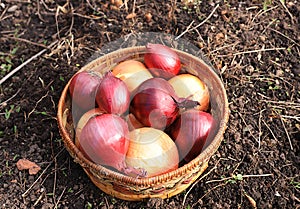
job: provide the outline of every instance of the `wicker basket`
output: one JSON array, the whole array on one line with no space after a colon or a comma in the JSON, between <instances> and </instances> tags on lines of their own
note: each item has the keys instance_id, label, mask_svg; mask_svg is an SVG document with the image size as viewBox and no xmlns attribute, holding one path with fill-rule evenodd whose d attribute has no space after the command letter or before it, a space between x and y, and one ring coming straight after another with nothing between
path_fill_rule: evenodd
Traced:
<instances>
[{"instance_id":1,"label":"wicker basket","mask_svg":"<svg viewBox=\"0 0 300 209\"><path fill-rule=\"evenodd\" d=\"M204 151L192 161L171 172L154 177L144 178L133 178L111 170L100 165L95 164L87 159L83 155L74 144L74 130L71 111L71 100L68 91L69 82L65 87L62 93L58 106L58 126L66 148L77 163L79 163L95 185L106 193L113 196L124 200L137 201L155 197L162 198L168 198L181 192L191 185L206 169L210 158L218 148L223 138L223 136L229 116L229 110L226 92L222 83L219 77L211 66L201 59L182 51L176 50L181 60L183 70L199 77L206 83L210 91L211 99L211 113L217 122L216 128L209 135ZM143 60L143 55L146 47L141 46L122 49L107 54L92 61L82 68L80 71L88 71L92 70L104 73L111 69L115 65L121 61L129 59Z\"/></svg>"}]
</instances>

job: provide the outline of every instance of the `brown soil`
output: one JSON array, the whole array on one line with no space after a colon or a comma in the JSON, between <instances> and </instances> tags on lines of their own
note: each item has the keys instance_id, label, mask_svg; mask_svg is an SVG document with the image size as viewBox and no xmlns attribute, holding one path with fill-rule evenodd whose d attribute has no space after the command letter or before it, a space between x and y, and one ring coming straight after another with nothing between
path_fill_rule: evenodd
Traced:
<instances>
[{"instance_id":1,"label":"brown soil","mask_svg":"<svg viewBox=\"0 0 300 209\"><path fill-rule=\"evenodd\" d=\"M296 1L215 1L196 1L192 4L187 5L179 1L129 1L118 8L109 1L101 0L60 1L46 0L37 1L13 0L0 1L0 79L30 59L31 61L0 85L0 208L170 208L256 208L292 208L300 208L300 60L300 3ZM65 149L58 131L56 120L57 105L60 94L69 78L84 65L107 43L130 34L134 35L141 32L159 32L179 36L192 24L191 28L203 22L197 29L187 31L182 37L200 48L203 53L219 71L228 94L231 112L229 123L222 144L210 161L208 168L193 188L166 200L154 199L143 202L129 202L117 199L105 194L94 186L80 166L76 164ZM42 169L35 175L29 175L27 170L19 171L15 164L22 157L38 164ZM33 59L33 55L45 49L44 53ZM148 13L153 14L150 21L144 16ZM128 17L134 9L136 16Z\"/></svg>"}]
</instances>

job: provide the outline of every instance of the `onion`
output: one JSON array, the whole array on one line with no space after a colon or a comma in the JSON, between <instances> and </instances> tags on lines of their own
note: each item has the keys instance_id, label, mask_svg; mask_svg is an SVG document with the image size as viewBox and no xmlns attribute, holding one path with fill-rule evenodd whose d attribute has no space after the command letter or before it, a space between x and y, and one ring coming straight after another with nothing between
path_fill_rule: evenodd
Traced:
<instances>
[{"instance_id":1,"label":"onion","mask_svg":"<svg viewBox=\"0 0 300 209\"><path fill-rule=\"evenodd\" d=\"M114 76L111 72L107 72L103 78L100 84L97 89L96 97L96 101L99 106L99 108L103 110L107 113L111 113L120 115L124 113L128 110L130 102L130 94L126 85L122 80Z\"/></svg>"},{"instance_id":2,"label":"onion","mask_svg":"<svg viewBox=\"0 0 300 209\"><path fill-rule=\"evenodd\" d=\"M70 82L69 89L72 99L72 103L73 102L80 108L84 110L89 110L95 108L96 104L95 100L96 94L95 92L101 81L101 77L95 73L93 72L82 71L75 74L72 78Z\"/></svg>"},{"instance_id":3,"label":"onion","mask_svg":"<svg viewBox=\"0 0 300 209\"><path fill-rule=\"evenodd\" d=\"M129 144L129 132L128 127L125 121L119 116L112 114L101 114L90 118L82 129L78 139L78 145L79 149L83 152L86 157L95 163L112 167L126 174L142 176L145 176L145 171L142 169L138 169L132 168L126 165L125 160L125 156L127 152Z\"/></svg>"},{"instance_id":4,"label":"onion","mask_svg":"<svg viewBox=\"0 0 300 209\"><path fill-rule=\"evenodd\" d=\"M75 142L76 146L80 147L79 146L79 142L78 139L80 136L82 129L86 124L90 118L95 117L95 116L103 114L103 111L102 111L98 108L94 109L92 109L82 115L79 120L76 127L76 131Z\"/></svg>"},{"instance_id":5,"label":"onion","mask_svg":"<svg viewBox=\"0 0 300 209\"><path fill-rule=\"evenodd\" d=\"M148 126L162 130L168 126L174 121L178 114L180 108L190 108L198 105L198 102L190 100L183 98L179 98L176 94L172 86L165 79L159 78L152 78L143 82L136 90L133 95L133 98L131 102L130 110L135 116L143 125Z\"/></svg>"},{"instance_id":6,"label":"onion","mask_svg":"<svg viewBox=\"0 0 300 209\"><path fill-rule=\"evenodd\" d=\"M130 113L125 117L125 121L126 121L128 125L129 131L143 127L143 124L137 120L135 116L131 113Z\"/></svg>"},{"instance_id":7,"label":"onion","mask_svg":"<svg viewBox=\"0 0 300 209\"><path fill-rule=\"evenodd\" d=\"M209 106L210 96L209 91L205 83L195 76L190 74L181 74L172 78L168 81L174 89L176 93L179 97L187 98L196 101L198 101L200 105L197 106L196 109L204 111L208 110Z\"/></svg>"},{"instance_id":8,"label":"onion","mask_svg":"<svg viewBox=\"0 0 300 209\"><path fill-rule=\"evenodd\" d=\"M119 78L125 82L128 88L129 92L131 92L135 90L142 82L153 77L151 74L142 62L134 60L127 60L120 63L112 69L112 74Z\"/></svg>"},{"instance_id":9,"label":"onion","mask_svg":"<svg viewBox=\"0 0 300 209\"><path fill-rule=\"evenodd\" d=\"M167 79L171 78L179 73L181 67L181 63L179 57L176 53L175 51L168 47L160 44L154 44L148 43L146 46L146 52L144 55L144 60L145 64L153 75L157 77L161 77Z\"/></svg>"},{"instance_id":10,"label":"onion","mask_svg":"<svg viewBox=\"0 0 300 209\"><path fill-rule=\"evenodd\" d=\"M162 78L154 77L156 78L151 78L147 80L146 80L138 86L138 88L131 94L133 95L146 89L153 88L159 89L164 91L169 94L175 99L179 99L174 89L170 83L166 80Z\"/></svg>"},{"instance_id":11,"label":"onion","mask_svg":"<svg viewBox=\"0 0 300 209\"><path fill-rule=\"evenodd\" d=\"M162 131L152 128L145 127L131 131L129 135L130 139L129 146L126 156L126 165L133 167L137 167L145 169L147 172L147 177L149 177L161 174L166 173L173 170L178 168L179 156L177 148L175 144L171 138L167 134Z\"/></svg>"},{"instance_id":12,"label":"onion","mask_svg":"<svg viewBox=\"0 0 300 209\"><path fill-rule=\"evenodd\" d=\"M170 127L170 130L169 130L171 138L174 140L178 148L181 158L184 158L188 162L195 158L200 154L205 143L209 133L213 126L214 120L211 114L193 109L191 109L182 113Z\"/></svg>"}]
</instances>

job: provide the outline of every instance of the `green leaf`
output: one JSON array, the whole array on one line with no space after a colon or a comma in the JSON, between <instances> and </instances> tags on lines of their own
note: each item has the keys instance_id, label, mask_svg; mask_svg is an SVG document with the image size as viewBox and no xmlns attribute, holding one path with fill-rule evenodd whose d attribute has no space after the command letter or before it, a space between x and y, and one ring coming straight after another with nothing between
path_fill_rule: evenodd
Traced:
<instances>
[{"instance_id":1,"label":"green leaf","mask_svg":"<svg viewBox=\"0 0 300 209\"><path fill-rule=\"evenodd\" d=\"M236 177L236 179L241 181L242 179L243 181L243 176L241 174L237 174Z\"/></svg>"}]
</instances>

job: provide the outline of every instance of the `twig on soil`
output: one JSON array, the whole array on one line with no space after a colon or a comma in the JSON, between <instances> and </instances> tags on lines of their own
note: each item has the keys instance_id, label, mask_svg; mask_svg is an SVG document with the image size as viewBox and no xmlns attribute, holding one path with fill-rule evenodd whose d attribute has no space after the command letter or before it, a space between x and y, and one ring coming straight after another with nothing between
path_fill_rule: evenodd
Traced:
<instances>
[{"instance_id":1,"label":"twig on soil","mask_svg":"<svg viewBox=\"0 0 300 209\"><path fill-rule=\"evenodd\" d=\"M211 173L213 170L217 169L217 166L222 159L223 161L223 158L220 158L216 163L214 167L204 175L193 183L189 189L184 196L183 203L182 201L182 206L184 206L186 199L189 194L196 184Z\"/></svg>"},{"instance_id":2,"label":"twig on soil","mask_svg":"<svg viewBox=\"0 0 300 209\"><path fill-rule=\"evenodd\" d=\"M259 131L258 135L258 139L259 143L258 141L259 144L258 149L260 149L261 145L261 138L262 134L262 130L261 126L262 128L261 124L262 118L262 113L267 109L264 109L260 111L259 116L258 127Z\"/></svg>"},{"instance_id":3,"label":"twig on soil","mask_svg":"<svg viewBox=\"0 0 300 209\"><path fill-rule=\"evenodd\" d=\"M216 189L220 187L224 186L229 182L227 182L217 185L209 190L208 189L208 193L207 191L201 198L199 198L197 202L192 205L192 208L194 208L194 206L198 203L206 196L211 192Z\"/></svg>"},{"instance_id":4,"label":"twig on soil","mask_svg":"<svg viewBox=\"0 0 300 209\"><path fill-rule=\"evenodd\" d=\"M249 127L245 120L241 113L239 112L237 112L242 120L246 127ZM257 143L258 141L259 140L255 137L250 129L251 128L248 128L248 130L250 134L256 141Z\"/></svg>"},{"instance_id":5,"label":"twig on soil","mask_svg":"<svg viewBox=\"0 0 300 209\"><path fill-rule=\"evenodd\" d=\"M29 118L32 113L36 110L36 108L41 101L48 96L49 91L47 91L47 93L39 99L36 103L34 108L29 112L27 117Z\"/></svg>"},{"instance_id":6,"label":"twig on soil","mask_svg":"<svg viewBox=\"0 0 300 209\"><path fill-rule=\"evenodd\" d=\"M264 123L264 124L268 129L275 140L278 141L277 137L275 135L272 130L264 120L261 121Z\"/></svg>"},{"instance_id":7,"label":"twig on soil","mask_svg":"<svg viewBox=\"0 0 300 209\"><path fill-rule=\"evenodd\" d=\"M54 208L57 209L58 207L58 203L59 205L60 200L62 197L67 187L65 187L62 192L57 201Z\"/></svg>"},{"instance_id":8,"label":"twig on soil","mask_svg":"<svg viewBox=\"0 0 300 209\"><path fill-rule=\"evenodd\" d=\"M44 195L45 195L44 188L42 188L41 191L42 193L38 198L33 205L35 207L41 200Z\"/></svg>"},{"instance_id":9,"label":"twig on soil","mask_svg":"<svg viewBox=\"0 0 300 209\"><path fill-rule=\"evenodd\" d=\"M12 36L4 36L4 38L12 39L14 40L23 42L28 43L32 45L38 46L46 49L49 49L49 47L43 44L36 43L26 39L16 37Z\"/></svg>"},{"instance_id":10,"label":"twig on soil","mask_svg":"<svg viewBox=\"0 0 300 209\"><path fill-rule=\"evenodd\" d=\"M26 197L31 190L43 175L48 169L51 165L52 163L51 161L48 165L43 171L40 175L33 183L21 196L24 197L22 198Z\"/></svg>"},{"instance_id":11,"label":"twig on soil","mask_svg":"<svg viewBox=\"0 0 300 209\"><path fill-rule=\"evenodd\" d=\"M293 150L293 146L288 132L286 128L285 124L282 118L283 117L280 117L282 124L286 134L289 141L290 146L291 150Z\"/></svg>"},{"instance_id":12,"label":"twig on soil","mask_svg":"<svg viewBox=\"0 0 300 209\"><path fill-rule=\"evenodd\" d=\"M267 28L270 30L277 33L286 38L295 44L300 47L300 44L296 42L296 41L289 37L279 31L272 28Z\"/></svg>"},{"instance_id":13,"label":"twig on soil","mask_svg":"<svg viewBox=\"0 0 300 209\"><path fill-rule=\"evenodd\" d=\"M136 0L133 1L133 5L132 14L136 13L135 12L135 10Z\"/></svg>"},{"instance_id":14,"label":"twig on soil","mask_svg":"<svg viewBox=\"0 0 300 209\"><path fill-rule=\"evenodd\" d=\"M6 100L1 103L0 104L0 109L3 105L4 107L7 103L8 102L14 98L16 95L17 97L18 92L19 93L21 89L22 88L18 89L18 91L12 96Z\"/></svg>"},{"instance_id":15,"label":"twig on soil","mask_svg":"<svg viewBox=\"0 0 300 209\"><path fill-rule=\"evenodd\" d=\"M7 11L9 7L6 7L2 13L1 13L0 17L0 21L4 20L3 19L3 17Z\"/></svg>"},{"instance_id":16,"label":"twig on soil","mask_svg":"<svg viewBox=\"0 0 300 209\"><path fill-rule=\"evenodd\" d=\"M216 5L216 6L208 16L207 18L200 23L194 27L188 30L186 30L178 36L174 39L177 40L182 37L185 33L192 31L196 29L202 25L209 20L219 6L219 4Z\"/></svg>"},{"instance_id":17,"label":"twig on soil","mask_svg":"<svg viewBox=\"0 0 300 209\"><path fill-rule=\"evenodd\" d=\"M225 181L233 179L237 178L236 177L234 174L233 176L225 178L213 180L207 181L206 184L212 183ZM245 178L260 177L264 177L273 176L273 174L260 174L256 175L242 175L241 178Z\"/></svg>"},{"instance_id":18,"label":"twig on soil","mask_svg":"<svg viewBox=\"0 0 300 209\"><path fill-rule=\"evenodd\" d=\"M247 51L237 52L233 54L233 56L238 55L244 54L257 53L267 51L273 51L284 50L287 48L281 47L279 48L271 48L263 49L253 50Z\"/></svg>"},{"instance_id":19,"label":"twig on soil","mask_svg":"<svg viewBox=\"0 0 300 209\"><path fill-rule=\"evenodd\" d=\"M176 37L175 40L179 39L183 34L189 31L192 26L194 22L194 20L192 20L192 21L183 33Z\"/></svg>"},{"instance_id":20,"label":"twig on soil","mask_svg":"<svg viewBox=\"0 0 300 209\"><path fill-rule=\"evenodd\" d=\"M255 19L260 16L263 15L263 14L268 12L272 10L277 8L279 6L277 5L275 6L270 8L266 10L260 10L253 18L251 22L254 22Z\"/></svg>"},{"instance_id":21,"label":"twig on soil","mask_svg":"<svg viewBox=\"0 0 300 209\"><path fill-rule=\"evenodd\" d=\"M294 24L294 20L293 16L288 9L285 4L285 1L280 0L280 2L289 15L291 19L292 24Z\"/></svg>"},{"instance_id":22,"label":"twig on soil","mask_svg":"<svg viewBox=\"0 0 300 209\"><path fill-rule=\"evenodd\" d=\"M21 195L23 198L27 196L28 194L39 180L44 174L52 164L54 161L54 159L58 157L62 152L63 151L66 149L64 148L61 150L60 150L48 165L39 176L27 190Z\"/></svg>"},{"instance_id":23,"label":"twig on soil","mask_svg":"<svg viewBox=\"0 0 300 209\"><path fill-rule=\"evenodd\" d=\"M278 48L270 48L264 49L266 48L255 50L244 51L233 53L234 54L230 53L230 54L217 55L218 58L227 57L235 56L238 55L247 54L254 53L258 53L267 51L271 51L286 50L286 48L282 47Z\"/></svg>"},{"instance_id":24,"label":"twig on soil","mask_svg":"<svg viewBox=\"0 0 300 209\"><path fill-rule=\"evenodd\" d=\"M36 58L40 56L48 50L48 48L50 48L55 45L58 41L57 40L52 43L46 48L42 50L24 62L16 68L10 72L0 80L0 85L1 85L9 78L14 74L17 72L29 63Z\"/></svg>"}]
</instances>

